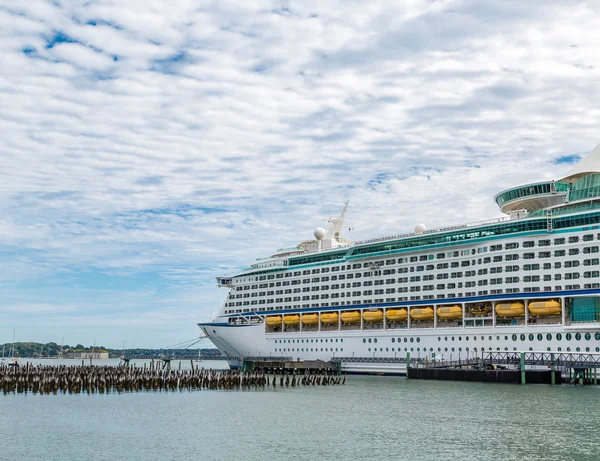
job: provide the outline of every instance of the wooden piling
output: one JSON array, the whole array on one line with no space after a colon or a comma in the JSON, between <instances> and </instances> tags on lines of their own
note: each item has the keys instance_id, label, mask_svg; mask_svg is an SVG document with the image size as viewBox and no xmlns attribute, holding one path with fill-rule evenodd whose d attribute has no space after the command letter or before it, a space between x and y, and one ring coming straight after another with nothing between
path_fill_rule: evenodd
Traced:
<instances>
[{"instance_id":1,"label":"wooden piling","mask_svg":"<svg viewBox=\"0 0 600 461\"><path fill-rule=\"evenodd\" d=\"M253 370L245 373L238 371L220 371L199 369L193 367L189 370L173 370L156 366L152 361L149 367L99 366L67 366L63 364L55 366L35 366L29 363L21 367L0 367L0 388L4 394L29 392L47 394L114 393L144 391L175 391L209 389L230 389L253 390L263 389L271 383L264 369ZM294 369L282 368L279 385L287 387L345 384L334 369L305 369L301 379ZM276 388L276 376L273 376L273 387Z\"/></svg>"}]
</instances>

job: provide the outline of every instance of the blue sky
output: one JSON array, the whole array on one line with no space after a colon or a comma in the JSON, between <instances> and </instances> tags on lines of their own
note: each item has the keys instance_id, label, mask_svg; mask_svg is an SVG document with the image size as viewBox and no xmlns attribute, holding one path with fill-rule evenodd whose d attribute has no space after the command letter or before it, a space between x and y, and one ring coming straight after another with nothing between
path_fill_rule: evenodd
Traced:
<instances>
[{"instance_id":1,"label":"blue sky","mask_svg":"<svg viewBox=\"0 0 600 461\"><path fill-rule=\"evenodd\" d=\"M476 1L342 2L290 1L148 2L5 0L0 7L0 340L9 341L15 327L18 339L92 344L162 347L196 337L196 324L216 312L226 293L215 286L214 277L248 266L255 259L308 238L350 199L348 223L355 228L348 237L358 239L410 231L418 221L433 227L498 216L492 195L511 185L558 177L598 143L600 56L600 5L596 2L480 2Z\"/></svg>"}]
</instances>

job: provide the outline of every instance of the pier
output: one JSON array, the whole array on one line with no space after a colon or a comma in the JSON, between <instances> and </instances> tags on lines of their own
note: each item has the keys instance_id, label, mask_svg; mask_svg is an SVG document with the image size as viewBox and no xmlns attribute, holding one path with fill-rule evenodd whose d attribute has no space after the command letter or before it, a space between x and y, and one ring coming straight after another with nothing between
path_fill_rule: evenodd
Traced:
<instances>
[{"instance_id":1,"label":"pier","mask_svg":"<svg viewBox=\"0 0 600 461\"><path fill-rule=\"evenodd\" d=\"M322 361L318 360L312 361L273 360L261 359L263 360L244 360L242 368L242 371L253 371L257 370L269 374L286 374L293 373L314 374L325 373L329 375L341 375L341 367L339 363Z\"/></svg>"},{"instance_id":2,"label":"pier","mask_svg":"<svg viewBox=\"0 0 600 461\"><path fill-rule=\"evenodd\" d=\"M314 369L307 369L302 373L297 374L298 368L276 368L281 371L280 376L267 374L263 369L243 371L218 371L195 368L187 370L173 370L151 365L150 367L120 366L94 366L90 365L74 366L35 366L28 363L23 366L7 367L0 367L0 386L4 394L17 393L52 394L111 393L151 391L236 390L256 390L274 387L320 386L345 384L345 377L339 376L328 368Z\"/></svg>"},{"instance_id":3,"label":"pier","mask_svg":"<svg viewBox=\"0 0 600 461\"><path fill-rule=\"evenodd\" d=\"M584 385L598 385L598 370L600 366L600 353L545 352L525 351L502 352L498 351L484 351L481 358L476 358L465 361L448 361L412 364L408 354L407 378L412 379L427 379L513 383L522 384L530 383L543 384L557 384L566 383Z\"/></svg>"}]
</instances>

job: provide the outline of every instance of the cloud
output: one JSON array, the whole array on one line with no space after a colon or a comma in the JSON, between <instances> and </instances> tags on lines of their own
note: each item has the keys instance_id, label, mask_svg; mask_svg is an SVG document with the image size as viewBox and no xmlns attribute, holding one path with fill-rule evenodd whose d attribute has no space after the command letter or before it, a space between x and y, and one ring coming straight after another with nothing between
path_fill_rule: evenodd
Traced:
<instances>
[{"instance_id":1,"label":"cloud","mask_svg":"<svg viewBox=\"0 0 600 461\"><path fill-rule=\"evenodd\" d=\"M314 2L283 6L269 1L158 4L135 0L121 6L108 1L86 2L10 1L0 6L0 132L0 289L0 343L15 325L29 338L73 336L68 342L100 342L117 347L124 337L133 345L163 346L198 334L195 324L217 310L226 293L213 284L216 274L233 273L277 248L297 244L351 199L348 221L356 230L349 236L358 239L410 231L417 221L434 227L498 216L493 194L513 185L557 177L598 143L598 91L600 38L590 32L600 28L598 5L591 2L553 2L540 5L525 2L419 1L406 3Z\"/></svg>"}]
</instances>

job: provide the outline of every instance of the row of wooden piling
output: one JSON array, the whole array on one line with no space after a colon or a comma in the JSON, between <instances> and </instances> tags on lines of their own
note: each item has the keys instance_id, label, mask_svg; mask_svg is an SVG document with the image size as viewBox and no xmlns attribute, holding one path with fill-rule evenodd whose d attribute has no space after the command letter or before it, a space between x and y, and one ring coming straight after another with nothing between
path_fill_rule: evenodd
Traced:
<instances>
[{"instance_id":1,"label":"row of wooden piling","mask_svg":"<svg viewBox=\"0 0 600 461\"><path fill-rule=\"evenodd\" d=\"M272 387L320 386L345 384L345 377L337 376L332 373L325 373L297 375L293 373L284 375L269 375L261 371L246 372L206 370L198 367L188 370L175 370L140 367L108 366L48 366L27 364L23 366L11 367L0 367L0 385L4 394L15 393L64 394L130 392L144 391L225 390L254 390Z\"/></svg>"}]
</instances>

